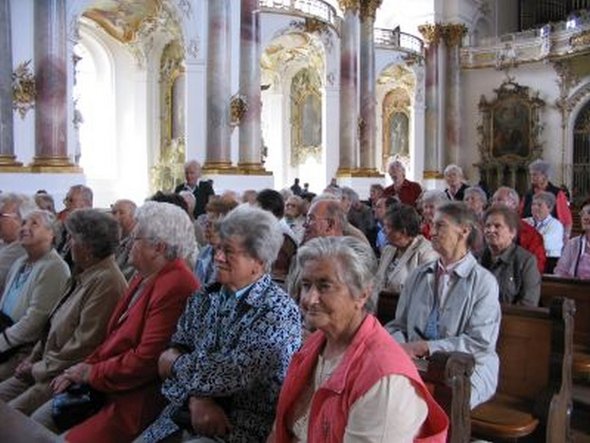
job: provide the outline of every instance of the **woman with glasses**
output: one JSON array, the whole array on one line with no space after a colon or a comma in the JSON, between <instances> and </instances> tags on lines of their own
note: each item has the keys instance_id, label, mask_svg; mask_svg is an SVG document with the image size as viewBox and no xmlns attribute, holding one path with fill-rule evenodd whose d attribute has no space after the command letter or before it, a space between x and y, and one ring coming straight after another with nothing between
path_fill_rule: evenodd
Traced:
<instances>
[{"instance_id":1,"label":"woman with glasses","mask_svg":"<svg viewBox=\"0 0 590 443\"><path fill-rule=\"evenodd\" d=\"M299 311L293 300L271 279L269 272L283 242L282 232L276 217L268 211L245 205L236 208L225 216L219 227L220 242L215 253L218 284L205 288L192 297L178 323L169 348L160 356L159 373L164 380L162 391L169 403L160 416L142 435L140 441L146 442L188 440L195 442L225 441L230 442L263 442L270 431L278 395L291 356L299 347L301 339L301 324Z\"/></svg>"},{"instance_id":2,"label":"woman with glasses","mask_svg":"<svg viewBox=\"0 0 590 443\"><path fill-rule=\"evenodd\" d=\"M557 263L554 272L557 276L584 279L590 279L590 199L587 199L582 205L580 215L581 225L583 230L583 234L570 239L566 245L560 258Z\"/></svg>"},{"instance_id":3,"label":"woman with glasses","mask_svg":"<svg viewBox=\"0 0 590 443\"><path fill-rule=\"evenodd\" d=\"M132 441L157 415L163 406L163 400L159 394L157 362L160 354L165 348L188 298L197 288L198 284L184 259L194 252L196 245L193 226L187 213L180 208L168 203L148 202L136 210L133 245L130 254L130 261L137 270L137 275L131 280L129 288L118 303L110 319L104 341L81 363L68 367L52 381L51 386L55 394L63 392L73 384L84 383L104 394L105 403L97 413L68 431L64 438L69 442L123 442ZM59 431L51 419L51 400L38 410L32 417L54 431Z\"/></svg>"},{"instance_id":4,"label":"woman with glasses","mask_svg":"<svg viewBox=\"0 0 590 443\"><path fill-rule=\"evenodd\" d=\"M114 258L114 252L119 240L119 228L117 222L108 214L92 209L79 209L72 212L64 222L69 237L74 267L71 278L63 288L38 340L30 354L16 367L14 375L0 384L0 398L16 409L28 415L52 398L53 392L51 384L52 380L70 366L85 359L104 339L109 319L127 284Z\"/></svg>"}]
</instances>

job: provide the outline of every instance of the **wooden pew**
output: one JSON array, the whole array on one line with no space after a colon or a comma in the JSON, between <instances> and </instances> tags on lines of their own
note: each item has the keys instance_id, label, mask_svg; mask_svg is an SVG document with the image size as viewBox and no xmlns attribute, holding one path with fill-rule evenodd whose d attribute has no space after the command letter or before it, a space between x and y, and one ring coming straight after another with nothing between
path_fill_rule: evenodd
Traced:
<instances>
[{"instance_id":1,"label":"wooden pew","mask_svg":"<svg viewBox=\"0 0 590 443\"><path fill-rule=\"evenodd\" d=\"M586 381L590 381L590 281L567 278L563 278L552 275L543 275L541 290L541 306L549 306L554 297L564 296L574 300L576 305L575 319L574 324L574 348L572 372L575 379Z\"/></svg>"},{"instance_id":2,"label":"wooden pew","mask_svg":"<svg viewBox=\"0 0 590 443\"><path fill-rule=\"evenodd\" d=\"M0 399L0 441L14 443L46 443L55 442L59 436L54 434L38 423L18 411L15 410Z\"/></svg>"},{"instance_id":3,"label":"wooden pew","mask_svg":"<svg viewBox=\"0 0 590 443\"><path fill-rule=\"evenodd\" d=\"M470 398L471 388L470 379L475 363L472 355L460 352L436 352L426 360L420 360L416 362L420 375L430 390L434 398L447 414L450 421L450 428L447 441L451 443L467 443L470 439ZM379 296L377 311L377 317L383 325L394 318L400 294L394 292L382 291Z\"/></svg>"},{"instance_id":4,"label":"wooden pew","mask_svg":"<svg viewBox=\"0 0 590 443\"><path fill-rule=\"evenodd\" d=\"M563 298L552 299L550 308L528 308L509 306L502 306L502 322L497 348L500 359L499 383L496 395L489 401L475 408L471 414L473 436L496 442L506 440L514 441L522 437L531 437L538 442L571 442L570 419L572 407L572 399L571 360L572 356L574 301Z\"/></svg>"},{"instance_id":5,"label":"wooden pew","mask_svg":"<svg viewBox=\"0 0 590 443\"><path fill-rule=\"evenodd\" d=\"M470 377L473 371L475 361L472 355L460 352L437 352L417 365L421 376L435 399L449 417L450 427L447 442L452 443L466 443L470 441L471 430L470 413L470 400L471 390Z\"/></svg>"}]
</instances>

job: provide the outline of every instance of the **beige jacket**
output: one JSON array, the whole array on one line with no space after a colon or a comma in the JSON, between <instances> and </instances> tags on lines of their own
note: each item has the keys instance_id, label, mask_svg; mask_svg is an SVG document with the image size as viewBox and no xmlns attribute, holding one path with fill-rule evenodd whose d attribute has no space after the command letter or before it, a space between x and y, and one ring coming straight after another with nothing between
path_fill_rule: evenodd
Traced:
<instances>
[{"instance_id":1,"label":"beige jacket","mask_svg":"<svg viewBox=\"0 0 590 443\"><path fill-rule=\"evenodd\" d=\"M417 235L400 258L395 268L391 273L387 273L389 265L393 260L397 251L394 246L388 245L383 249L374 283L372 298L373 306L377 306L378 296L380 291L385 290L400 293L409 274L419 266L437 259L438 255L432 248L431 243L421 235Z\"/></svg>"},{"instance_id":2,"label":"beige jacket","mask_svg":"<svg viewBox=\"0 0 590 443\"><path fill-rule=\"evenodd\" d=\"M30 356L33 363L32 373L36 382L48 382L65 369L85 359L104 339L108 322L114 308L127 287L126 281L115 261L114 256L109 256L81 273L71 278L67 288L54 310L50 315L50 326L42 338L36 345ZM75 286L72 293L71 288L75 281Z\"/></svg>"},{"instance_id":3,"label":"beige jacket","mask_svg":"<svg viewBox=\"0 0 590 443\"><path fill-rule=\"evenodd\" d=\"M33 264L31 272L26 282L22 287L15 306L11 314L11 318L15 323L0 335L0 353L19 345L36 342L40 337L49 315L55 304L62 294L70 273L68 265L64 262L54 249L52 249ZM12 283L27 260L27 255L18 259L11 268L8 274L6 282L6 288L0 302L0 309L4 304L4 299L6 295L7 289L11 287Z\"/></svg>"}]
</instances>

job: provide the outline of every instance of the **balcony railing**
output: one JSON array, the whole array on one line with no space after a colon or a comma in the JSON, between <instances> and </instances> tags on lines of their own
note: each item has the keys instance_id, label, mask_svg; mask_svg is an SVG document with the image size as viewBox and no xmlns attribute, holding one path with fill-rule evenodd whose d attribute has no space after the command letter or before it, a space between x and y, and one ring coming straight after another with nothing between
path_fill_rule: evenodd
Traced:
<instances>
[{"instance_id":1,"label":"balcony railing","mask_svg":"<svg viewBox=\"0 0 590 443\"><path fill-rule=\"evenodd\" d=\"M375 45L405 50L405 51L419 54L423 54L424 43L421 39L413 35L401 31L397 28L393 30L389 29L377 28L374 31L374 39Z\"/></svg>"},{"instance_id":2,"label":"balcony railing","mask_svg":"<svg viewBox=\"0 0 590 443\"><path fill-rule=\"evenodd\" d=\"M336 9L331 5L322 0L260 0L260 7L264 10L274 10L295 15L303 15L317 19L329 24L338 29L339 18Z\"/></svg>"}]
</instances>

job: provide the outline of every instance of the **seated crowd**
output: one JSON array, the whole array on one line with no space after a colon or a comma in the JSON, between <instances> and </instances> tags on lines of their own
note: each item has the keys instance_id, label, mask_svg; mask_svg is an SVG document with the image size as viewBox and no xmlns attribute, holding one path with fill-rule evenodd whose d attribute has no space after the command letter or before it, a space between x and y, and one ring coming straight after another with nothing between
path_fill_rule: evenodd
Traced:
<instances>
[{"instance_id":1,"label":"seated crowd","mask_svg":"<svg viewBox=\"0 0 590 443\"><path fill-rule=\"evenodd\" d=\"M583 204L580 214L581 234L571 238L573 219L564 192L549 181L549 164L539 159L530 165L531 188L521 199L514 189L501 186L490 196L484 186L468 186L460 166L450 164L445 170L446 190L427 190L406 178L404 164L396 159L388 168L393 184L371 186L370 199L363 203L355 190L332 181L319 196L295 182L291 189L214 193L211 181L201 180L201 164L192 160L185 165L186 182L177 187L174 194L159 192L139 206L127 199L116 200L109 211L92 208L92 190L82 184L69 188L63 210L56 214L52 197L43 190L32 196L0 192L0 399L70 442L192 441L197 442L318 442L445 441L450 422L419 376L414 360L426 359L436 351L461 351L474 356L470 404L472 408L492 398L498 386L499 360L496 347L501 321L501 304L539 306L542 273L590 280L590 199ZM401 294L393 320L382 326L374 315L383 291ZM60 415L59 402L75 401L80 392L85 392L87 403L74 418Z\"/></svg>"}]
</instances>

